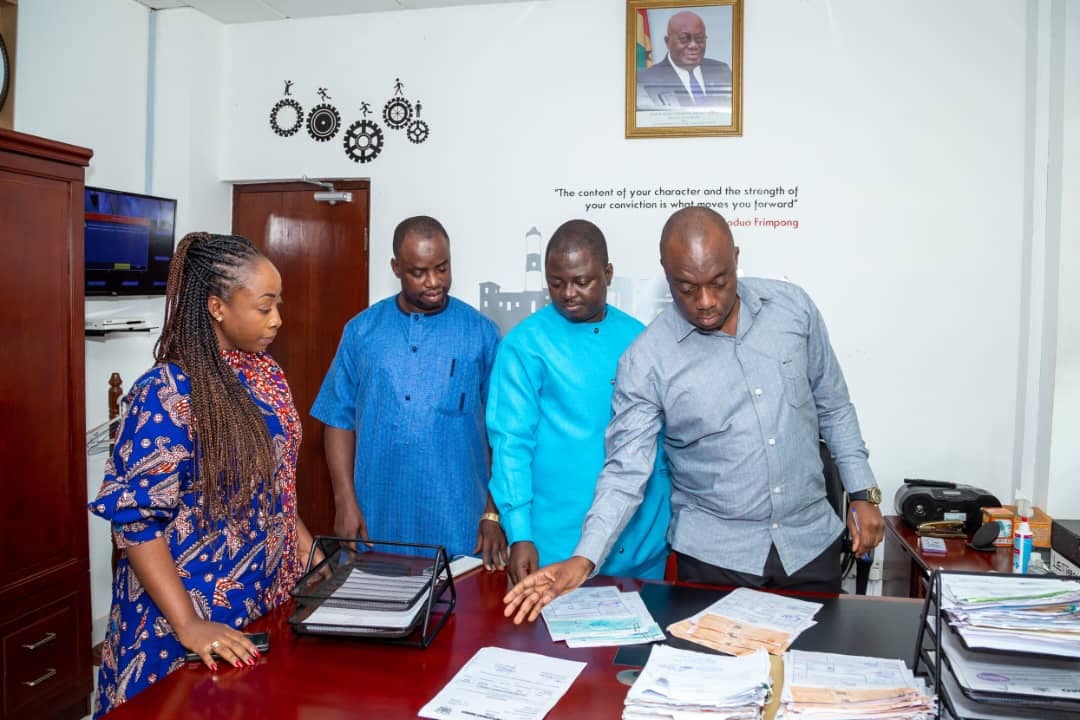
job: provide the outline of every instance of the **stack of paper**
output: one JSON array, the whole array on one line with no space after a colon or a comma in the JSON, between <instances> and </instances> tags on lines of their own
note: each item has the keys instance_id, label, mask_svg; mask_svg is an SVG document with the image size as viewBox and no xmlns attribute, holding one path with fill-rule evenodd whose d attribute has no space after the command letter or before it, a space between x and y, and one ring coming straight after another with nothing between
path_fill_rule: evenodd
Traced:
<instances>
[{"instance_id":1,"label":"stack of paper","mask_svg":"<svg viewBox=\"0 0 1080 720\"><path fill-rule=\"evenodd\" d=\"M777 655L782 654L803 631L816 624L812 618L823 605L794 598L742 588L738 588L695 615L671 625L668 629L673 635L731 655L743 655L762 649Z\"/></svg>"},{"instance_id":2,"label":"stack of paper","mask_svg":"<svg viewBox=\"0 0 1080 720\"><path fill-rule=\"evenodd\" d=\"M492 647L486 647L479 650L438 694L420 710L419 717L441 720L474 720L481 718L492 720L540 720L553 708L584 668L587 663L548 657L537 654Z\"/></svg>"},{"instance_id":3,"label":"stack of paper","mask_svg":"<svg viewBox=\"0 0 1080 720\"><path fill-rule=\"evenodd\" d=\"M952 625L969 648L989 649L1080 658L1080 581L1005 575L957 575L943 574L941 604Z\"/></svg>"},{"instance_id":4,"label":"stack of paper","mask_svg":"<svg viewBox=\"0 0 1080 720\"><path fill-rule=\"evenodd\" d=\"M784 680L781 709L777 717L789 720L871 720L879 717L894 720L930 720L936 717L936 701L921 678L916 678L902 660L802 651L784 653Z\"/></svg>"},{"instance_id":5,"label":"stack of paper","mask_svg":"<svg viewBox=\"0 0 1080 720\"><path fill-rule=\"evenodd\" d=\"M305 624L310 627L318 626L327 631L349 628L375 628L389 630L404 630L412 626L429 599L424 591L430 583L430 576L384 575L368 572L353 568L337 587L305 620ZM396 609L374 609L396 605Z\"/></svg>"},{"instance_id":6,"label":"stack of paper","mask_svg":"<svg viewBox=\"0 0 1080 720\"><path fill-rule=\"evenodd\" d=\"M761 717L771 689L769 654L762 651L734 658L677 649L664 645L653 647L648 662L627 694L622 720L647 720L707 718L711 720L755 720Z\"/></svg>"},{"instance_id":7,"label":"stack of paper","mask_svg":"<svg viewBox=\"0 0 1080 720\"><path fill-rule=\"evenodd\" d=\"M542 614L553 641L565 641L569 647L583 647L642 644L662 640L666 637L647 609L637 592L623 593L613 586L578 588L553 601L542 610Z\"/></svg>"}]
</instances>

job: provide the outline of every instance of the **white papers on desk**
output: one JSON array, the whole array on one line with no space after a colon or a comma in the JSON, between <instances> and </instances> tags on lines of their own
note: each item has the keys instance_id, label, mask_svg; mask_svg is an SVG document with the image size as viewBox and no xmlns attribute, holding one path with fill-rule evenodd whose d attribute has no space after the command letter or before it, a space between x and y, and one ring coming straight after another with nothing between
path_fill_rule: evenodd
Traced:
<instances>
[{"instance_id":1,"label":"white papers on desk","mask_svg":"<svg viewBox=\"0 0 1080 720\"><path fill-rule=\"evenodd\" d=\"M1076 720L1076 711L1057 711L1013 705L1007 705L978 702L968 699L964 694L951 673L944 670L942 680L943 694L947 695L950 702L958 715L968 720Z\"/></svg>"},{"instance_id":2,"label":"white papers on desk","mask_svg":"<svg viewBox=\"0 0 1080 720\"><path fill-rule=\"evenodd\" d=\"M916 678L902 660L794 650L784 654L784 681L781 711L777 717L789 720L831 720L887 718L891 720L929 720L936 716L936 703L922 679Z\"/></svg>"},{"instance_id":3,"label":"white papers on desk","mask_svg":"<svg viewBox=\"0 0 1080 720\"><path fill-rule=\"evenodd\" d=\"M695 615L671 625L668 629L673 635L731 655L742 655L751 653L760 648L777 655L783 653L802 632L817 623L812 618L823 605L789 597L747 589L740 587Z\"/></svg>"},{"instance_id":4,"label":"white papers on desk","mask_svg":"<svg viewBox=\"0 0 1080 720\"><path fill-rule=\"evenodd\" d=\"M418 716L435 720L474 720L481 718L488 720L541 720L566 692L587 663L547 657L537 654L490 647L486 647L479 650L438 694L420 710Z\"/></svg>"},{"instance_id":5,"label":"white papers on desk","mask_svg":"<svg viewBox=\"0 0 1080 720\"><path fill-rule=\"evenodd\" d=\"M374 628L392 630L404 630L411 627L428 600L428 593L422 592L430 582L430 576L379 575L354 568L342 582L303 622L308 626L326 626L334 628ZM374 601L392 605L398 603L398 609L371 609ZM403 603L410 601L411 605L402 608Z\"/></svg>"},{"instance_id":6,"label":"white papers on desk","mask_svg":"<svg viewBox=\"0 0 1080 720\"><path fill-rule=\"evenodd\" d=\"M587 647L640 644L662 640L666 637L647 609L637 592L623 593L613 586L578 588L554 600L541 611L553 642L565 641L569 647Z\"/></svg>"},{"instance_id":7,"label":"white papers on desk","mask_svg":"<svg viewBox=\"0 0 1080 720\"><path fill-rule=\"evenodd\" d=\"M334 628L373 628L389 630L404 630L411 627L429 599L427 594L423 594L410 607L400 610L374 610L351 606L342 606L323 604L316 608L304 621L305 626L328 626Z\"/></svg>"},{"instance_id":8,"label":"white papers on desk","mask_svg":"<svg viewBox=\"0 0 1080 720\"><path fill-rule=\"evenodd\" d=\"M623 720L648 720L704 718L715 720L756 719L760 718L771 688L769 655L762 650L742 657L726 657L658 645L652 649L648 661L628 693L622 716Z\"/></svg>"},{"instance_id":9,"label":"white papers on desk","mask_svg":"<svg viewBox=\"0 0 1080 720\"><path fill-rule=\"evenodd\" d=\"M958 575L942 574L941 604L952 625L970 648L994 649L1012 652L1046 654L1080 659L1080 582L1006 575Z\"/></svg>"}]
</instances>

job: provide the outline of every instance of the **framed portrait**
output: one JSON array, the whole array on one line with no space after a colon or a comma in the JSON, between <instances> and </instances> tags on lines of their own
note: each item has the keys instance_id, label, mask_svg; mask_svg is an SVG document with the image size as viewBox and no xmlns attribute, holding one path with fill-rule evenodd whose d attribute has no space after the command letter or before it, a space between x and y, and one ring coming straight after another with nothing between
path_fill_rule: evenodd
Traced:
<instances>
[{"instance_id":1,"label":"framed portrait","mask_svg":"<svg viewBox=\"0 0 1080 720\"><path fill-rule=\"evenodd\" d=\"M654 137L740 136L742 132L742 0L627 0L626 75L626 138Z\"/></svg>"}]
</instances>

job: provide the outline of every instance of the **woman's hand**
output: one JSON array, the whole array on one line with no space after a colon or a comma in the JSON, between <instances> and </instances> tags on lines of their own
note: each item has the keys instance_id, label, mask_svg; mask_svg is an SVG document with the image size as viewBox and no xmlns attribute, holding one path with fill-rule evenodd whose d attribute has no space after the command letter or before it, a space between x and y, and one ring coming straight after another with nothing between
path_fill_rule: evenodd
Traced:
<instances>
[{"instance_id":1,"label":"woman's hand","mask_svg":"<svg viewBox=\"0 0 1080 720\"><path fill-rule=\"evenodd\" d=\"M197 653L204 664L212 670L217 671L217 664L212 656L216 655L237 668L244 665L253 666L260 654L252 642L241 632L233 629L226 625L195 618L189 621L181 628L173 628L181 644L188 650Z\"/></svg>"}]
</instances>

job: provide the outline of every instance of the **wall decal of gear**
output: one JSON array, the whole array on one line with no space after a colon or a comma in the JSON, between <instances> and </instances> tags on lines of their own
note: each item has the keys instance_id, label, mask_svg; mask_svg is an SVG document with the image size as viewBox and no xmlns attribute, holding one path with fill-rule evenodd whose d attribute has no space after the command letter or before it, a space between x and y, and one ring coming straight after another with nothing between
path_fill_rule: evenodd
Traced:
<instances>
[{"instance_id":1,"label":"wall decal of gear","mask_svg":"<svg viewBox=\"0 0 1080 720\"><path fill-rule=\"evenodd\" d=\"M372 161L380 154L383 148L383 141L384 137L381 129L376 122L364 119L355 122L344 132L344 147L346 155L356 162L365 163Z\"/></svg>"},{"instance_id":2,"label":"wall decal of gear","mask_svg":"<svg viewBox=\"0 0 1080 720\"><path fill-rule=\"evenodd\" d=\"M406 132L408 139L415 144L423 143L428 137L430 133L429 125L424 121L417 119L410 123Z\"/></svg>"},{"instance_id":3,"label":"wall decal of gear","mask_svg":"<svg viewBox=\"0 0 1080 720\"><path fill-rule=\"evenodd\" d=\"M413 107L409 101L401 97L394 97L384 105L383 114L383 118L387 125L393 129L398 130L405 128L412 118L413 112Z\"/></svg>"},{"instance_id":4,"label":"wall decal of gear","mask_svg":"<svg viewBox=\"0 0 1080 720\"><path fill-rule=\"evenodd\" d=\"M315 140L321 142L328 141L336 135L340 127L340 115L337 109L332 105L323 103L313 107L307 118L307 126L308 134Z\"/></svg>"},{"instance_id":5,"label":"wall decal of gear","mask_svg":"<svg viewBox=\"0 0 1080 720\"><path fill-rule=\"evenodd\" d=\"M278 136L285 137L291 136L298 132L303 124L304 114L303 109L299 102L291 98L286 98L277 102L271 110L269 120L271 128ZM288 121L293 115L291 125Z\"/></svg>"}]
</instances>

